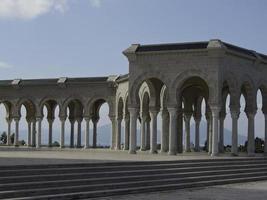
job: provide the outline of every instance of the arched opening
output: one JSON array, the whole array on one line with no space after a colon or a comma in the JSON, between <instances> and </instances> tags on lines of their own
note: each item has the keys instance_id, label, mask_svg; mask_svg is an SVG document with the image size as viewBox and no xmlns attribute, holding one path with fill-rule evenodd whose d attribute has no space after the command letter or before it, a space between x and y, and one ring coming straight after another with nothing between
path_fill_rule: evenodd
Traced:
<instances>
[{"instance_id":1,"label":"arched opening","mask_svg":"<svg viewBox=\"0 0 267 200\"><path fill-rule=\"evenodd\" d=\"M255 152L258 153L264 153L264 149L265 131L265 115L264 117L265 107L263 106L264 102L263 100L264 98L265 93L266 95L266 90L264 86L263 86L258 89L257 94L256 100L257 102L257 108L258 108L257 112L255 116Z\"/></svg>"},{"instance_id":2,"label":"arched opening","mask_svg":"<svg viewBox=\"0 0 267 200\"><path fill-rule=\"evenodd\" d=\"M209 109L202 108L202 103L204 99L208 103L209 93L209 89L207 83L201 78L196 76L192 76L185 80L179 88L177 88L177 97L178 105L183 106L179 108L183 110L183 117L184 121L183 125L185 130L183 135L184 141L184 151L187 152L196 151L200 151L200 123L202 114L202 110L206 110L206 115L211 115L207 111ZM194 124L194 129L195 133L193 137L191 131L193 123L192 117L195 122ZM178 129L182 129L182 127L178 125ZM210 116L206 119L210 120ZM183 143L180 141L181 145ZM194 139L194 143L193 140L191 140ZM207 108L206 104L205 105Z\"/></svg>"},{"instance_id":3,"label":"arched opening","mask_svg":"<svg viewBox=\"0 0 267 200\"><path fill-rule=\"evenodd\" d=\"M91 122L92 127L93 127L90 141L92 141L92 147L95 148L110 148L111 146L112 139L111 135L112 131L112 127L110 122L109 113L109 106L105 99L98 99L91 105L91 109L90 112L92 123Z\"/></svg>"},{"instance_id":4,"label":"arched opening","mask_svg":"<svg viewBox=\"0 0 267 200\"><path fill-rule=\"evenodd\" d=\"M66 109L66 114L68 123L66 125L66 131L65 140L67 139L66 145L67 145L71 148L77 147L75 148L81 148L82 146L82 129L83 115L84 109L82 104L80 100L76 99L73 99L68 102Z\"/></svg>"},{"instance_id":5,"label":"arched opening","mask_svg":"<svg viewBox=\"0 0 267 200\"><path fill-rule=\"evenodd\" d=\"M41 106L41 112L43 113L42 130L42 142L43 146L54 147L59 147L60 145L60 122L58 117L59 115L59 107L56 101L54 100L46 100Z\"/></svg>"},{"instance_id":6,"label":"arched opening","mask_svg":"<svg viewBox=\"0 0 267 200\"><path fill-rule=\"evenodd\" d=\"M11 108L11 103L7 102L4 102L0 103L0 112L2 117L0 119L0 141L1 145L12 145L14 141L14 133L11 132L11 118L10 114Z\"/></svg>"},{"instance_id":7,"label":"arched opening","mask_svg":"<svg viewBox=\"0 0 267 200\"><path fill-rule=\"evenodd\" d=\"M135 92L138 93L134 96L139 97L136 101L139 104L140 110L139 116L137 122L138 127L138 120L140 124L140 135L137 131L136 137L137 137L136 145L139 146L141 151L150 150L150 153L156 153L161 145L162 147L163 142L161 140L161 144L162 145L158 144L158 140L159 136L158 129L160 119L158 117L159 112L161 109L161 96L162 88L167 86L160 80L156 78L148 78L141 83ZM161 131L161 134L165 132L166 131Z\"/></svg>"}]
</instances>

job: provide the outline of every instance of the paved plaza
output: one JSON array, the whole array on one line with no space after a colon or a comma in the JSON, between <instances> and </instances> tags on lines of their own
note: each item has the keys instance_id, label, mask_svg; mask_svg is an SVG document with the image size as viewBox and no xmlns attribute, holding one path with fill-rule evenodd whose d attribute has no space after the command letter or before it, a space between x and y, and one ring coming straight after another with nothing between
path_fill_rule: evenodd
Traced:
<instances>
[{"instance_id":1,"label":"paved plaza","mask_svg":"<svg viewBox=\"0 0 267 200\"><path fill-rule=\"evenodd\" d=\"M180 200L178 199L185 200L227 200L231 199L236 200L266 200L267 194L267 181L260 181L256 182L242 183L208 187L200 188L193 188L174 191L169 191L153 193L139 194L119 196L108 197L102 198L96 198L99 200L118 200L116 199L125 200L148 200L146 199L154 200L166 200L164 199L173 200ZM97 199L92 199L95 200Z\"/></svg>"}]
</instances>

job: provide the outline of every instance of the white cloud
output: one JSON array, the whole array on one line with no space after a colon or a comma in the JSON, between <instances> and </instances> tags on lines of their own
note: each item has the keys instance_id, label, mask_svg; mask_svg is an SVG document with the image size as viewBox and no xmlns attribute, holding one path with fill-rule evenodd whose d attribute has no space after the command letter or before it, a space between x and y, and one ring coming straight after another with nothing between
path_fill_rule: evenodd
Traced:
<instances>
[{"instance_id":1,"label":"white cloud","mask_svg":"<svg viewBox=\"0 0 267 200\"><path fill-rule=\"evenodd\" d=\"M9 64L5 62L0 61L0 69L6 69L11 68L13 67Z\"/></svg>"},{"instance_id":2,"label":"white cloud","mask_svg":"<svg viewBox=\"0 0 267 200\"><path fill-rule=\"evenodd\" d=\"M92 6L97 8L101 7L102 0L89 0Z\"/></svg>"},{"instance_id":3,"label":"white cloud","mask_svg":"<svg viewBox=\"0 0 267 200\"><path fill-rule=\"evenodd\" d=\"M36 17L47 13L53 11L59 12L63 12L66 10L67 4L67 0L0 0L0 18L5 19L32 19Z\"/></svg>"}]
</instances>

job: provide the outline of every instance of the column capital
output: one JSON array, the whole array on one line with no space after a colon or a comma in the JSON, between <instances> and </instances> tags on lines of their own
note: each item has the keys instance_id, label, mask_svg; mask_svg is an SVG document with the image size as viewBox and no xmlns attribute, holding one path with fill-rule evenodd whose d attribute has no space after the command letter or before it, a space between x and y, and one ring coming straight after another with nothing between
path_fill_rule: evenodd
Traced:
<instances>
[{"instance_id":1,"label":"column capital","mask_svg":"<svg viewBox=\"0 0 267 200\"><path fill-rule=\"evenodd\" d=\"M59 118L61 122L65 122L67 117L65 116L59 116Z\"/></svg>"},{"instance_id":2,"label":"column capital","mask_svg":"<svg viewBox=\"0 0 267 200\"><path fill-rule=\"evenodd\" d=\"M176 107L167 107L168 112L171 114L177 114L178 108Z\"/></svg>"},{"instance_id":3,"label":"column capital","mask_svg":"<svg viewBox=\"0 0 267 200\"><path fill-rule=\"evenodd\" d=\"M157 115L159 111L159 109L158 109L154 107L149 109L149 113L151 117L151 118L157 116Z\"/></svg>"},{"instance_id":4,"label":"column capital","mask_svg":"<svg viewBox=\"0 0 267 200\"><path fill-rule=\"evenodd\" d=\"M224 120L226 117L226 112L225 111L221 111L219 114L219 118L222 120Z\"/></svg>"},{"instance_id":5,"label":"column capital","mask_svg":"<svg viewBox=\"0 0 267 200\"><path fill-rule=\"evenodd\" d=\"M250 119L254 118L256 114L256 112L246 112L247 118Z\"/></svg>"},{"instance_id":6,"label":"column capital","mask_svg":"<svg viewBox=\"0 0 267 200\"><path fill-rule=\"evenodd\" d=\"M231 112L231 117L234 119L238 119L240 114L240 111L238 110L233 110L229 111Z\"/></svg>"},{"instance_id":7,"label":"column capital","mask_svg":"<svg viewBox=\"0 0 267 200\"><path fill-rule=\"evenodd\" d=\"M210 106L211 113L213 117L219 118L219 114L221 110L221 107L219 106Z\"/></svg>"},{"instance_id":8,"label":"column capital","mask_svg":"<svg viewBox=\"0 0 267 200\"><path fill-rule=\"evenodd\" d=\"M74 119L79 123L81 123L83 119L82 117L78 117Z\"/></svg>"},{"instance_id":9,"label":"column capital","mask_svg":"<svg viewBox=\"0 0 267 200\"><path fill-rule=\"evenodd\" d=\"M91 117L89 116L85 116L83 117L85 121L90 121L91 119Z\"/></svg>"},{"instance_id":10,"label":"column capital","mask_svg":"<svg viewBox=\"0 0 267 200\"><path fill-rule=\"evenodd\" d=\"M6 121L7 123L11 123L12 122L12 118L8 117L6 117Z\"/></svg>"},{"instance_id":11,"label":"column capital","mask_svg":"<svg viewBox=\"0 0 267 200\"><path fill-rule=\"evenodd\" d=\"M99 121L99 117L92 117L91 119L93 123L97 123ZM112 118L110 117L109 115L110 119Z\"/></svg>"},{"instance_id":12,"label":"column capital","mask_svg":"<svg viewBox=\"0 0 267 200\"><path fill-rule=\"evenodd\" d=\"M201 117L197 116L196 118L194 115L194 119L196 123L200 123L201 119Z\"/></svg>"},{"instance_id":13,"label":"column capital","mask_svg":"<svg viewBox=\"0 0 267 200\"><path fill-rule=\"evenodd\" d=\"M15 122L19 122L21 117L15 116L17 117L13 117L13 119Z\"/></svg>"},{"instance_id":14,"label":"column capital","mask_svg":"<svg viewBox=\"0 0 267 200\"><path fill-rule=\"evenodd\" d=\"M43 119L43 117L39 116L37 118L36 116L36 121L42 121Z\"/></svg>"},{"instance_id":15,"label":"column capital","mask_svg":"<svg viewBox=\"0 0 267 200\"><path fill-rule=\"evenodd\" d=\"M55 119L56 118L47 118L48 123L53 123Z\"/></svg>"},{"instance_id":16,"label":"column capital","mask_svg":"<svg viewBox=\"0 0 267 200\"><path fill-rule=\"evenodd\" d=\"M130 115L136 116L137 117L139 110L139 109L135 107L132 107L128 108Z\"/></svg>"},{"instance_id":17,"label":"column capital","mask_svg":"<svg viewBox=\"0 0 267 200\"><path fill-rule=\"evenodd\" d=\"M193 113L191 112L184 112L184 119L186 122L190 121Z\"/></svg>"}]
</instances>

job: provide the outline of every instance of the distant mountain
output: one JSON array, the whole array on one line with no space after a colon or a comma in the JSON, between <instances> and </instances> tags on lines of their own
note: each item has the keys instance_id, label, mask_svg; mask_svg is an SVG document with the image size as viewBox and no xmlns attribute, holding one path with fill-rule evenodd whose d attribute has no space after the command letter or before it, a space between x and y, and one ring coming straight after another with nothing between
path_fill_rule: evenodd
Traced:
<instances>
[{"instance_id":1,"label":"distant mountain","mask_svg":"<svg viewBox=\"0 0 267 200\"><path fill-rule=\"evenodd\" d=\"M106 146L110 145L111 129L111 124L107 124L100 127L98 127L98 131L97 144L105 145ZM206 140L206 125L205 123L201 123L200 128L200 145L204 145L204 144ZM230 130L226 129L224 129L224 139L225 145L231 145L231 140L232 134ZM48 130L43 128L42 133L42 144L47 144L48 142ZM59 141L60 139L60 130L54 128L53 131L53 141ZM27 142L27 130L23 129L22 129L19 136L20 140L23 139ZM191 142L195 143L194 142L195 132L195 127L193 123L190 128L191 134ZM247 139L246 136L240 135L238 135L238 143L240 144L244 144ZM66 129L65 137L65 141L66 145L68 145L70 140L70 134L68 129ZM140 129L138 129L137 132L137 144L140 144ZM162 131L158 130L158 143L160 143L160 136ZM122 126L122 141L124 141L124 129ZM90 130L90 144L92 141L92 130ZM84 137L84 132L82 129L82 142Z\"/></svg>"}]
</instances>

